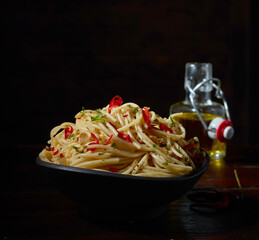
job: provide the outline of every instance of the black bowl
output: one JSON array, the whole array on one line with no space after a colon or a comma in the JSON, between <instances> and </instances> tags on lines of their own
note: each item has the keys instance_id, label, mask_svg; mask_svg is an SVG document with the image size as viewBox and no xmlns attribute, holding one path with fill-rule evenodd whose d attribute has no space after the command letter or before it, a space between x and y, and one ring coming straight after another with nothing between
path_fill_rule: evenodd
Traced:
<instances>
[{"instance_id":1,"label":"black bowl","mask_svg":"<svg viewBox=\"0 0 259 240\"><path fill-rule=\"evenodd\" d=\"M196 170L190 174L178 177L142 177L126 175L115 173L59 165L44 161L38 157L35 162L41 169L53 186L54 186L62 193L77 203L81 214L95 218L108 219L128 219L145 219L157 217L165 211L169 203L176 200L189 191L200 178L208 167L210 159L206 152L206 159L202 165Z\"/></svg>"}]
</instances>

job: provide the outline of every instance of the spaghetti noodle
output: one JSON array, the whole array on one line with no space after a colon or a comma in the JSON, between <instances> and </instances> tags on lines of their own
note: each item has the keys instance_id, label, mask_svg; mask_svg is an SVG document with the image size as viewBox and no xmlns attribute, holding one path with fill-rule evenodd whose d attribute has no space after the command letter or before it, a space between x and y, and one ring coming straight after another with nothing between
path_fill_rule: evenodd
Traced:
<instances>
[{"instance_id":1,"label":"spaghetti noodle","mask_svg":"<svg viewBox=\"0 0 259 240\"><path fill-rule=\"evenodd\" d=\"M121 97L115 96L107 107L93 111L84 109L75 115L75 123L65 122L51 130L49 144L39 155L42 160L58 164L82 168L114 172L131 175L157 177L172 177L184 175L194 171L204 158L200 149L199 140L195 137L187 141L185 138L185 130L181 124L174 118L182 113L172 114L168 119L161 117L146 107L142 108L134 103L123 103Z\"/></svg>"}]
</instances>

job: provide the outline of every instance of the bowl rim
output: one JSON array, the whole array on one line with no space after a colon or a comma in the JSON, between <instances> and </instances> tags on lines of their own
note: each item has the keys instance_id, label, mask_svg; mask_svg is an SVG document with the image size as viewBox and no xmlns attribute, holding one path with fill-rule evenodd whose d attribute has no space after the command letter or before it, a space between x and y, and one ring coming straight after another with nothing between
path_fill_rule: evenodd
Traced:
<instances>
[{"instance_id":1,"label":"bowl rim","mask_svg":"<svg viewBox=\"0 0 259 240\"><path fill-rule=\"evenodd\" d=\"M210 158L208 154L205 150L201 148L202 151L206 153L205 160L204 162L199 168L192 172L188 174L182 176L172 177L151 177L139 176L129 175L117 173L91 169L86 169L77 167L61 165L49 162L43 160L38 156L36 159L36 164L42 167L53 169L57 169L57 170L83 174L95 175L105 177L112 177L122 179L128 179L146 181L180 181L190 179L204 173L208 166L210 162Z\"/></svg>"}]
</instances>

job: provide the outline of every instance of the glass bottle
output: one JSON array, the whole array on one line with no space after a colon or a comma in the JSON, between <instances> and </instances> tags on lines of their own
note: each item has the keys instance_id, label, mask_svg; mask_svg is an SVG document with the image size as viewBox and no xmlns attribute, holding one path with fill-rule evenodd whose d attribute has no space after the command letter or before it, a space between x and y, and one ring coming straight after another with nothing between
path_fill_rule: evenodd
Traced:
<instances>
[{"instance_id":1,"label":"glass bottle","mask_svg":"<svg viewBox=\"0 0 259 240\"><path fill-rule=\"evenodd\" d=\"M200 120L196 110L198 110L204 122L208 126L212 120L218 117L225 118L226 114L224 106L218 102L212 101L211 96L213 89L213 81L207 81L205 80L213 79L212 74L212 65L209 63L199 63L196 62L192 63L187 63L185 67L185 76L184 87L186 92L186 96L184 101L178 102L170 106L170 115L174 113L183 112L182 116L179 116L177 120L180 121L186 130L186 139L189 139L195 136L199 138L201 147L207 151L210 155L211 159L216 160L222 160L226 155L226 143L220 141L216 139L212 139L208 136L207 129L204 128L204 124ZM195 96L191 94L196 86ZM197 88L197 84L201 84L199 88ZM196 106L194 108L193 102ZM193 97L191 100L191 96Z\"/></svg>"}]
</instances>

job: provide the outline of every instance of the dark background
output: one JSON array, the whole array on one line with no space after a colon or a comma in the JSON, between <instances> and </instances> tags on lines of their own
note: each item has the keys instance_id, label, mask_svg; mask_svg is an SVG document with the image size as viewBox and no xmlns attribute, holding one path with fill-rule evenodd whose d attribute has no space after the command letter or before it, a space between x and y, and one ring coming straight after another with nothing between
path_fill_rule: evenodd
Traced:
<instances>
[{"instance_id":1,"label":"dark background","mask_svg":"<svg viewBox=\"0 0 259 240\"><path fill-rule=\"evenodd\" d=\"M241 0L178 0L105 0L103 1L74 1L59 3L44 1L5 1L1 8L2 38L1 51L2 66L1 105L2 125L1 138L5 148L12 149L17 146L45 144L49 138L51 128L65 121L74 121L73 117L83 106L88 109L96 109L107 105L112 97L118 94L123 98L124 102L131 101L143 106L148 106L161 115L167 117L170 105L183 99L185 94L183 89L185 64L190 61L209 62L213 64L214 76L222 79L222 86L228 101L236 133L230 144L258 144L258 115L256 117L258 97L256 85L256 54L258 38L256 31L256 14L255 1Z\"/></svg>"}]
</instances>

